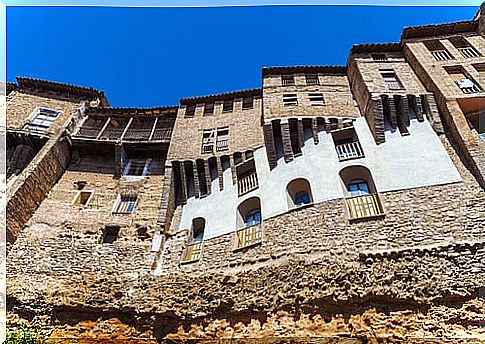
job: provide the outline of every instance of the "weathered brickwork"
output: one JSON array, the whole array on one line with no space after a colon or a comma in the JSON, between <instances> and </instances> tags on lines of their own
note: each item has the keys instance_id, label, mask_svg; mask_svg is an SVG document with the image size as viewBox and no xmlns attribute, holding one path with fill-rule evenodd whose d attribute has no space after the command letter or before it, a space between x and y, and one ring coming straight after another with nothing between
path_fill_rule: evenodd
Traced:
<instances>
[{"instance_id":1,"label":"weathered brickwork","mask_svg":"<svg viewBox=\"0 0 485 344\"><path fill-rule=\"evenodd\" d=\"M102 339L124 342L179 342L219 340L223 343L353 343L416 342L485 343L485 306L483 299L485 280L485 191L483 181L485 146L469 115L483 116L478 107L484 89L464 95L444 67L462 66L467 75L479 81L481 57L466 57L450 42L461 35L484 56L484 38L476 34L479 15L475 21L405 29L400 43L359 45L352 48L347 66L303 66L262 68L263 88L180 100L178 107L142 108L111 108L102 91L33 79L18 78L18 85L9 85L7 157L14 164L8 186L7 231L9 240L7 298L10 325L40 325L52 341ZM316 172L297 168L301 162L317 156L316 150L330 148L320 144L335 145L324 164L341 163L340 180L345 193L313 199L297 204L297 190L290 191L289 182L304 178L306 173L329 178L324 165ZM389 183L400 166L398 153L411 154L416 141L416 150L429 150L437 170L403 167L403 183ZM219 208L211 229L226 226L223 215L233 203L238 217L226 225L233 232L214 230L212 235L198 235L192 216ZM43 136L22 128L37 106L62 111ZM263 192L268 175L287 193L288 211L281 209L264 218L265 204L278 204L275 192L253 200L249 192ZM260 220L262 224L262 241L248 247L238 247L235 231ZM429 50L431 38L446 48L456 59L437 61ZM186 251L190 244L197 246L202 239L201 256L187 260ZM441 173L446 176L408 185L406 180ZM365 209L371 217L351 219L350 203L354 212ZM392 77L382 73L393 71L402 87L392 87ZM368 159L370 146L382 166ZM214 129L214 136L203 137L206 129ZM203 144L213 145L204 152Z\"/></svg>"}]
</instances>

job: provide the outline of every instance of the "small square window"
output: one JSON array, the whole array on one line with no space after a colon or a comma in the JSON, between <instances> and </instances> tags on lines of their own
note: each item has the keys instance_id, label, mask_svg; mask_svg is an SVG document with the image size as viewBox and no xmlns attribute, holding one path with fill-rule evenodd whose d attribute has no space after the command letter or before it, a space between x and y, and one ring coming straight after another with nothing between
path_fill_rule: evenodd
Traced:
<instances>
[{"instance_id":1,"label":"small square window","mask_svg":"<svg viewBox=\"0 0 485 344\"><path fill-rule=\"evenodd\" d=\"M124 168L123 175L124 176L136 176L143 177L147 175L149 170L150 162L151 164L151 159L129 159L127 163Z\"/></svg>"},{"instance_id":2,"label":"small square window","mask_svg":"<svg viewBox=\"0 0 485 344\"><path fill-rule=\"evenodd\" d=\"M294 76L290 74L291 75L282 75L282 85L284 86L291 85L295 85L295 83Z\"/></svg>"},{"instance_id":3,"label":"small square window","mask_svg":"<svg viewBox=\"0 0 485 344\"><path fill-rule=\"evenodd\" d=\"M233 100L224 100L223 103L223 112L232 112L233 110Z\"/></svg>"},{"instance_id":4,"label":"small square window","mask_svg":"<svg viewBox=\"0 0 485 344\"><path fill-rule=\"evenodd\" d=\"M309 85L319 85L319 79L317 74L306 74L305 76L306 80L306 84Z\"/></svg>"},{"instance_id":5,"label":"small square window","mask_svg":"<svg viewBox=\"0 0 485 344\"><path fill-rule=\"evenodd\" d=\"M195 113L196 107L195 105L187 105L186 108L185 113L185 117L194 117Z\"/></svg>"},{"instance_id":6,"label":"small square window","mask_svg":"<svg viewBox=\"0 0 485 344\"><path fill-rule=\"evenodd\" d=\"M311 106L324 106L325 104L325 102L324 97L322 93L309 93L308 95Z\"/></svg>"},{"instance_id":7,"label":"small square window","mask_svg":"<svg viewBox=\"0 0 485 344\"><path fill-rule=\"evenodd\" d=\"M25 124L24 129L30 131L34 132L43 133L47 131L47 130L56 119L61 112L44 108L37 108L31 116L29 123Z\"/></svg>"},{"instance_id":8,"label":"small square window","mask_svg":"<svg viewBox=\"0 0 485 344\"><path fill-rule=\"evenodd\" d=\"M115 225L104 226L106 227L103 230L102 236L101 243L108 243L110 244L114 242L118 239L120 230L120 227Z\"/></svg>"},{"instance_id":9,"label":"small square window","mask_svg":"<svg viewBox=\"0 0 485 344\"><path fill-rule=\"evenodd\" d=\"M204 106L204 115L212 115L214 112L214 103L205 103Z\"/></svg>"},{"instance_id":10,"label":"small square window","mask_svg":"<svg viewBox=\"0 0 485 344\"><path fill-rule=\"evenodd\" d=\"M128 214L133 212L136 205L138 196L137 193L133 193L127 192L129 193L119 193L118 197L114 205L112 213L117 214Z\"/></svg>"},{"instance_id":11,"label":"small square window","mask_svg":"<svg viewBox=\"0 0 485 344\"><path fill-rule=\"evenodd\" d=\"M244 99L243 97L242 108L243 110L250 109L254 108L253 107L253 101L254 101L253 97L245 97Z\"/></svg>"},{"instance_id":12,"label":"small square window","mask_svg":"<svg viewBox=\"0 0 485 344\"><path fill-rule=\"evenodd\" d=\"M216 151L220 151L228 149L229 141L229 129L228 127L224 127L222 128L218 128L217 132L217 136Z\"/></svg>"},{"instance_id":13,"label":"small square window","mask_svg":"<svg viewBox=\"0 0 485 344\"><path fill-rule=\"evenodd\" d=\"M298 101L297 94L283 94L283 104L286 106L294 106L298 105Z\"/></svg>"},{"instance_id":14,"label":"small square window","mask_svg":"<svg viewBox=\"0 0 485 344\"><path fill-rule=\"evenodd\" d=\"M79 191L75 197L72 203L74 205L87 205L91 200L93 193L93 191Z\"/></svg>"},{"instance_id":15,"label":"small square window","mask_svg":"<svg viewBox=\"0 0 485 344\"><path fill-rule=\"evenodd\" d=\"M387 70L380 70L380 72L389 90L400 90L404 89L403 85L401 83L397 77L397 76L394 70L389 70L385 69Z\"/></svg>"}]
</instances>

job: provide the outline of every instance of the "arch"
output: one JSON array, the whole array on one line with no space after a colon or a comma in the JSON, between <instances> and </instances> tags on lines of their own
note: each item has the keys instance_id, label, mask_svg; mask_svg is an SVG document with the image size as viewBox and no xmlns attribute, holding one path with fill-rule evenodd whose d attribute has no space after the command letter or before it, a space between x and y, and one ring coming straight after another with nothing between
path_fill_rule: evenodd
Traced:
<instances>
[{"instance_id":1,"label":"arch","mask_svg":"<svg viewBox=\"0 0 485 344\"><path fill-rule=\"evenodd\" d=\"M343 168L339 173L340 177L346 197L360 196L363 195L377 193L377 190L370 170L366 167L359 165L353 165Z\"/></svg>"},{"instance_id":2,"label":"arch","mask_svg":"<svg viewBox=\"0 0 485 344\"><path fill-rule=\"evenodd\" d=\"M252 197L247 199L240 204L237 209L237 218L236 222L237 228L241 228L248 227L258 224L262 222L261 205L260 199L257 197Z\"/></svg>"},{"instance_id":3,"label":"arch","mask_svg":"<svg viewBox=\"0 0 485 344\"><path fill-rule=\"evenodd\" d=\"M313 197L310 184L308 180L303 178L298 178L289 182L286 188L286 191L289 209L297 208L297 207L313 203Z\"/></svg>"},{"instance_id":4,"label":"arch","mask_svg":"<svg viewBox=\"0 0 485 344\"><path fill-rule=\"evenodd\" d=\"M201 217L197 217L192 220L192 224L190 236L190 241L191 243L195 243L202 242L203 240L205 228L205 219Z\"/></svg>"}]
</instances>

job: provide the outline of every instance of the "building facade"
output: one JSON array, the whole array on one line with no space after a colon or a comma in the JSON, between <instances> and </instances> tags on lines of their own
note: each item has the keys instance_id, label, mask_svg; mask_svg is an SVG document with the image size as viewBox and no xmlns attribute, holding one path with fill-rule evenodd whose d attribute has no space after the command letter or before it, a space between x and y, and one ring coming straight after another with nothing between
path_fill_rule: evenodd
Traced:
<instances>
[{"instance_id":1,"label":"building facade","mask_svg":"<svg viewBox=\"0 0 485 344\"><path fill-rule=\"evenodd\" d=\"M310 314L312 306L349 308L349 300L359 303L384 298L392 310L407 299L422 305L456 299L467 302L476 297L485 280L485 114L479 103L485 98L482 58L485 53L485 38L479 33L479 17L465 22L405 28L399 43L353 45L346 66L263 67L261 88L183 99L178 106L151 108L112 108L101 90L20 77L15 84L7 84L7 226L10 311L25 317L39 316L49 308L51 323L59 322L62 312L90 309L102 317L109 312L122 314L140 333L148 330L155 339L209 336L207 330L222 315L229 322L238 322L256 336L264 336L261 314L272 320L279 311ZM241 319L241 314L256 318L261 327L256 331ZM477 335L476 324L462 327L474 339ZM245 285L260 297L251 303ZM420 281L436 281L429 288L419 289ZM271 336L297 335L282 331ZM466 290L465 295L457 296L456 290ZM199 336L191 330L199 326Z\"/></svg>"}]
</instances>

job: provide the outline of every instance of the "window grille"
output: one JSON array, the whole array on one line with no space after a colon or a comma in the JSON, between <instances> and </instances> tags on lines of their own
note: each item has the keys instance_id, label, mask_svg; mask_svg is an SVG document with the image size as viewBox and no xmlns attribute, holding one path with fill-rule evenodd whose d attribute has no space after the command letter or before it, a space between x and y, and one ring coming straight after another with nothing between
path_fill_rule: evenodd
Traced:
<instances>
[{"instance_id":1,"label":"window grille","mask_svg":"<svg viewBox=\"0 0 485 344\"><path fill-rule=\"evenodd\" d=\"M473 58L482 56L471 46L470 47L458 48L458 51L461 53L463 57L468 58Z\"/></svg>"},{"instance_id":2,"label":"window grille","mask_svg":"<svg viewBox=\"0 0 485 344\"><path fill-rule=\"evenodd\" d=\"M253 97L245 97L244 99L243 97L242 108L243 110L250 109L254 108L253 107L253 101L254 101Z\"/></svg>"},{"instance_id":3,"label":"window grille","mask_svg":"<svg viewBox=\"0 0 485 344\"><path fill-rule=\"evenodd\" d=\"M283 75L281 76L282 80L282 85L285 86L291 85L295 85L294 75Z\"/></svg>"},{"instance_id":4,"label":"window grille","mask_svg":"<svg viewBox=\"0 0 485 344\"><path fill-rule=\"evenodd\" d=\"M380 72L387 86L390 90L399 90L404 89L396 74L393 70L381 70Z\"/></svg>"},{"instance_id":5,"label":"window grille","mask_svg":"<svg viewBox=\"0 0 485 344\"><path fill-rule=\"evenodd\" d=\"M117 214L126 214L131 213L133 212L136 205L138 196L137 193L120 193L115 203L112 213Z\"/></svg>"},{"instance_id":6,"label":"window grille","mask_svg":"<svg viewBox=\"0 0 485 344\"><path fill-rule=\"evenodd\" d=\"M324 106L325 104L325 102L324 97L322 93L309 93L308 95L311 106Z\"/></svg>"},{"instance_id":7,"label":"window grille","mask_svg":"<svg viewBox=\"0 0 485 344\"><path fill-rule=\"evenodd\" d=\"M207 129L203 131L202 148L202 152L204 153L208 152L212 152L213 150L215 138L215 130L213 129Z\"/></svg>"},{"instance_id":8,"label":"window grille","mask_svg":"<svg viewBox=\"0 0 485 344\"><path fill-rule=\"evenodd\" d=\"M204 106L204 115L212 115L214 112L214 103L205 103Z\"/></svg>"},{"instance_id":9,"label":"window grille","mask_svg":"<svg viewBox=\"0 0 485 344\"><path fill-rule=\"evenodd\" d=\"M219 130L218 128L217 135L216 150L219 151L225 150L228 149L229 141L229 128L220 128Z\"/></svg>"},{"instance_id":10,"label":"window grille","mask_svg":"<svg viewBox=\"0 0 485 344\"><path fill-rule=\"evenodd\" d=\"M298 101L297 94L283 94L283 104L286 106L294 106L298 105Z\"/></svg>"},{"instance_id":11,"label":"window grille","mask_svg":"<svg viewBox=\"0 0 485 344\"><path fill-rule=\"evenodd\" d=\"M319 79L317 74L306 74L305 76L306 80L306 84L309 85L319 85Z\"/></svg>"},{"instance_id":12,"label":"window grille","mask_svg":"<svg viewBox=\"0 0 485 344\"><path fill-rule=\"evenodd\" d=\"M47 131L47 130L58 116L61 112L57 111L44 108L36 108L35 113L29 123L24 126L24 129L32 132L43 133Z\"/></svg>"},{"instance_id":13,"label":"window grille","mask_svg":"<svg viewBox=\"0 0 485 344\"><path fill-rule=\"evenodd\" d=\"M195 105L188 105L186 106L185 117L193 117L195 115L195 111L196 107Z\"/></svg>"}]
</instances>

